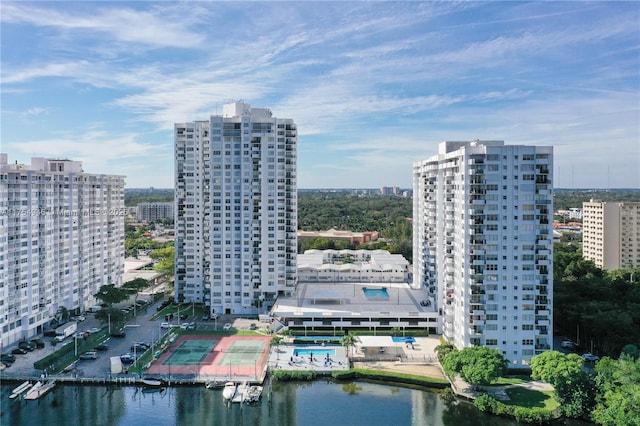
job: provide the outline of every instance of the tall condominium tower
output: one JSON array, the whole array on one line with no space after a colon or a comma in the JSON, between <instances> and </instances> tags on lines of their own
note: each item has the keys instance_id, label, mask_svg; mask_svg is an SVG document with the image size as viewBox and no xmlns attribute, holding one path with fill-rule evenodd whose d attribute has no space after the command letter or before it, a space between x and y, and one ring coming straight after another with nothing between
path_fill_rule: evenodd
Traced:
<instances>
[{"instance_id":1,"label":"tall condominium tower","mask_svg":"<svg viewBox=\"0 0 640 426\"><path fill-rule=\"evenodd\" d=\"M583 203L583 257L594 262L600 268L610 270L640 267L640 202L604 202L594 199Z\"/></svg>"},{"instance_id":2,"label":"tall condominium tower","mask_svg":"<svg viewBox=\"0 0 640 426\"><path fill-rule=\"evenodd\" d=\"M296 126L292 119L274 118L270 110L262 108L253 108L246 103L236 102L224 106L222 115L211 116L210 120L175 124L175 290L178 299L205 303L213 313L244 314L263 312L271 306L279 294L290 295L296 287L297 218L296 150L297 140Z\"/></svg>"},{"instance_id":3,"label":"tall condominium tower","mask_svg":"<svg viewBox=\"0 0 640 426\"><path fill-rule=\"evenodd\" d=\"M422 288L434 297L442 322L442 334L458 348L478 345L500 348L512 368L526 367L531 357L552 346L552 286L553 282L552 259L552 187L553 147L519 146L505 145L503 141L475 141L469 142L445 142L439 145L439 154L413 165L414 207L414 287Z\"/></svg>"},{"instance_id":4,"label":"tall condominium tower","mask_svg":"<svg viewBox=\"0 0 640 426\"><path fill-rule=\"evenodd\" d=\"M30 165L9 164L7 154L0 154L0 324L2 343L6 345L42 332L46 324L53 325L67 314L84 310L96 302L93 296L102 285L112 284L121 285L124 266L124 176L83 173L81 162L76 161L33 158Z\"/></svg>"}]
</instances>

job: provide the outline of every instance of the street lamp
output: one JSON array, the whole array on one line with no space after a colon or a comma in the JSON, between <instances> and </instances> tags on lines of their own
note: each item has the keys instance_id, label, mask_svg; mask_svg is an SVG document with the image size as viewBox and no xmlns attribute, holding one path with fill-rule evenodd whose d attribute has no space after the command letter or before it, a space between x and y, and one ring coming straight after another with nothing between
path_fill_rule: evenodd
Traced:
<instances>
[{"instance_id":1,"label":"street lamp","mask_svg":"<svg viewBox=\"0 0 640 426\"><path fill-rule=\"evenodd\" d=\"M109 312L108 314L108 331L110 336L111 334L111 327L110 316L111 316Z\"/></svg>"}]
</instances>

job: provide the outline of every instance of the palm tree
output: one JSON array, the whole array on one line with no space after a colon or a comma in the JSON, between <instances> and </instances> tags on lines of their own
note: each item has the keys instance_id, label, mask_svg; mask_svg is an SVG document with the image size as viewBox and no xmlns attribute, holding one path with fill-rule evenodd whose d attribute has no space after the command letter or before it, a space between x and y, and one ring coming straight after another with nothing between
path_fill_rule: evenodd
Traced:
<instances>
[{"instance_id":1,"label":"palm tree","mask_svg":"<svg viewBox=\"0 0 640 426\"><path fill-rule=\"evenodd\" d=\"M342 339L342 345L346 347L347 352L347 356L350 357L350 348L355 345L356 339L356 337L351 333L347 333Z\"/></svg>"},{"instance_id":2,"label":"palm tree","mask_svg":"<svg viewBox=\"0 0 640 426\"><path fill-rule=\"evenodd\" d=\"M284 339L280 336L276 335L277 336L273 336L271 340L271 344L276 352L277 356L278 361L279 359L279 351L278 347L282 341Z\"/></svg>"}]
</instances>

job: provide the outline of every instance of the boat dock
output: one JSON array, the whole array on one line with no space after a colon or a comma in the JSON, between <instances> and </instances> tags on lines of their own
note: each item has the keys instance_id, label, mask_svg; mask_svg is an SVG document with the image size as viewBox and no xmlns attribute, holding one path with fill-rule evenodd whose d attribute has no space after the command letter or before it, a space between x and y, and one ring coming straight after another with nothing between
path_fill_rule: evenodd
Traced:
<instances>
[{"instance_id":1,"label":"boat dock","mask_svg":"<svg viewBox=\"0 0 640 426\"><path fill-rule=\"evenodd\" d=\"M24 398L26 400L34 400L39 398L47 393L55 387L55 380L50 380L45 383L38 381L27 393Z\"/></svg>"}]
</instances>

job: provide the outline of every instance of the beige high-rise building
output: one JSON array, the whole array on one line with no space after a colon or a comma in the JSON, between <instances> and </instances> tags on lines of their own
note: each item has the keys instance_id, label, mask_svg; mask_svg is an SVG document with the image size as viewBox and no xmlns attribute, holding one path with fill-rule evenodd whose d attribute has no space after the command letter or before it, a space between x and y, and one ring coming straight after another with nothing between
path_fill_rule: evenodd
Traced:
<instances>
[{"instance_id":1,"label":"beige high-rise building","mask_svg":"<svg viewBox=\"0 0 640 426\"><path fill-rule=\"evenodd\" d=\"M605 202L593 199L583 203L583 257L594 262L599 267L606 270L612 270L630 267L638 267L640 263L640 202Z\"/></svg>"}]
</instances>

